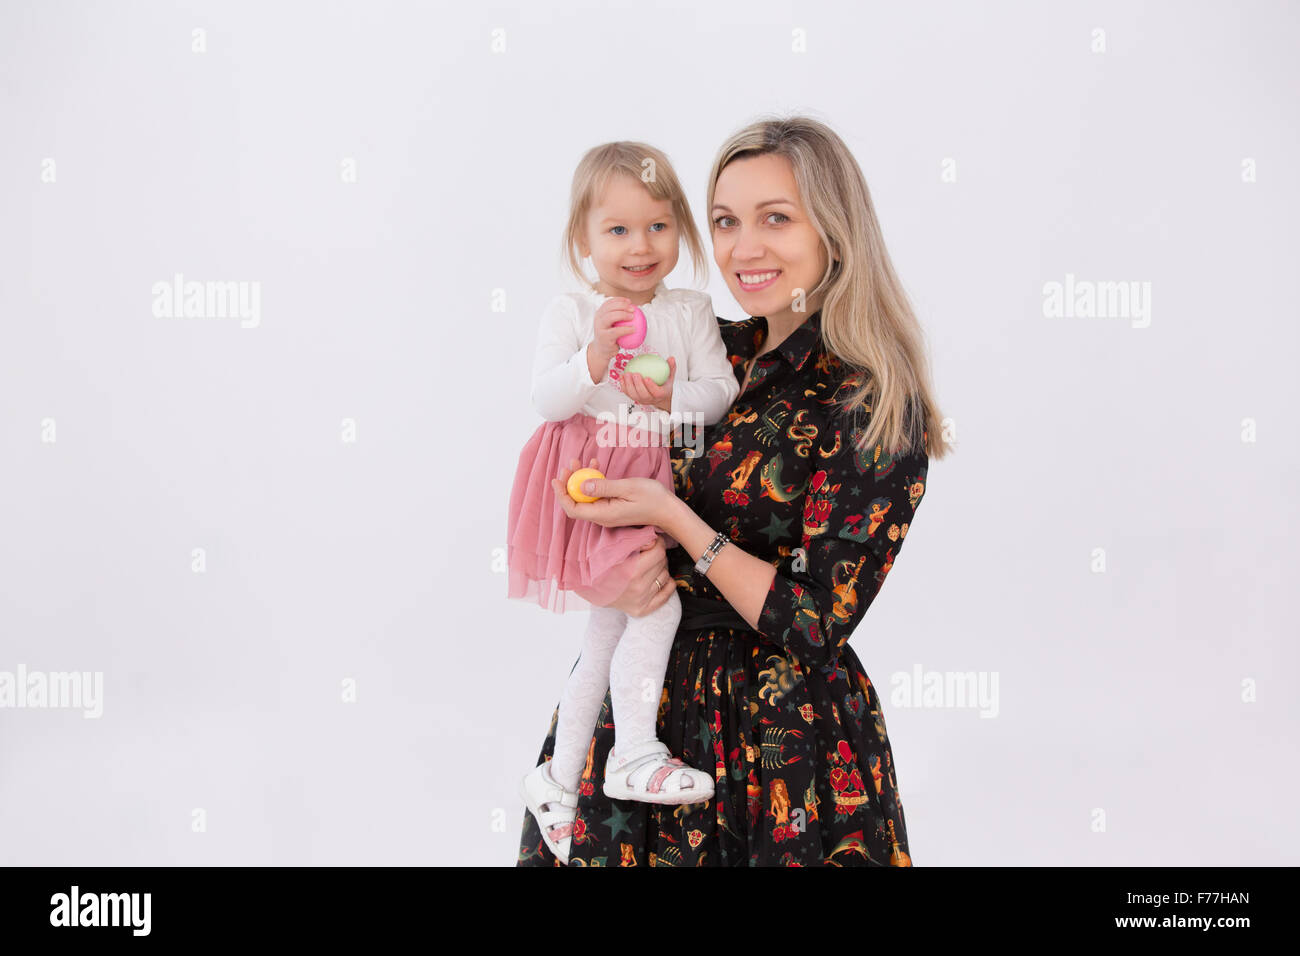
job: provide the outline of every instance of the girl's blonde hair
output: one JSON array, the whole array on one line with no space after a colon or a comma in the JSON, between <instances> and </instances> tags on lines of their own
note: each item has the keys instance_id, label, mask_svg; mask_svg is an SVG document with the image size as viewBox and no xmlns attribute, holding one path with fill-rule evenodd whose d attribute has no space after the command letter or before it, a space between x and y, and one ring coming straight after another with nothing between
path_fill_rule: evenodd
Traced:
<instances>
[{"instance_id":1,"label":"girl's blonde hair","mask_svg":"<svg viewBox=\"0 0 1300 956\"><path fill-rule=\"evenodd\" d=\"M907 451L924 442L926 454L937 459L945 457L950 448L941 436L942 417L934 397L922 330L892 265L861 168L840 137L825 124L802 115L758 120L737 132L722 144L708 182L708 208L712 210L717 181L723 169L735 159L766 154L782 155L790 162L803 204L828 253L827 270L808 298L824 292L820 323L823 345L865 381L841 401L844 413L871 412L869 425L856 447L862 451L884 443L892 452Z\"/></svg>"},{"instance_id":2,"label":"girl's blonde hair","mask_svg":"<svg viewBox=\"0 0 1300 956\"><path fill-rule=\"evenodd\" d=\"M578 249L586 229L588 215L609 182L615 175L625 175L642 184L654 200L670 200L680 236L686 242L697 283L702 274L707 276L707 258L702 240L679 180L668 158L662 151L641 142L617 141L593 147L582 157L575 171L571 188L570 212L563 239L563 251L570 269L585 285L595 287L584 271Z\"/></svg>"}]
</instances>

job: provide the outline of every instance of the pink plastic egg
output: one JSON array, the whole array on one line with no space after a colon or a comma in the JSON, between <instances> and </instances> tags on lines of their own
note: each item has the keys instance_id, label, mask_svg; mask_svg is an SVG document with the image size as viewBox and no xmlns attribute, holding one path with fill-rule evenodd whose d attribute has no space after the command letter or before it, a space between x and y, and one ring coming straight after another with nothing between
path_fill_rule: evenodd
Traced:
<instances>
[{"instance_id":1,"label":"pink plastic egg","mask_svg":"<svg viewBox=\"0 0 1300 956\"><path fill-rule=\"evenodd\" d=\"M629 332L615 341L620 348L632 349L641 345L646 337L647 325L645 316L640 308L634 306L631 324L633 329ZM618 323L623 325L628 323Z\"/></svg>"}]
</instances>

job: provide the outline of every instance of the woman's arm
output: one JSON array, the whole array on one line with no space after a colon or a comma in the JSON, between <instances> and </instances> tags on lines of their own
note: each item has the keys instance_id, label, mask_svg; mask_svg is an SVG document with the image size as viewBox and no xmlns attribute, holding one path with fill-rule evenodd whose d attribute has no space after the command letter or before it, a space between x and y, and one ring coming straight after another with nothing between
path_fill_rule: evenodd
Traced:
<instances>
[{"instance_id":1,"label":"woman's arm","mask_svg":"<svg viewBox=\"0 0 1300 956\"><path fill-rule=\"evenodd\" d=\"M607 527L635 525L656 525L697 559L714 539L714 530L685 503L656 480L645 478L613 479L589 479L582 489L600 499L590 503L576 503L566 492L568 478L583 464L575 459L552 480L552 487L562 510L571 518L592 521ZM729 543L715 558L707 575L742 617L755 627L775 573L771 564ZM634 609L656 608L675 583L666 573L666 559L654 564L652 556L643 554L635 577L616 606L635 617ZM660 581L660 588L653 587L656 579ZM596 468L596 459L587 464Z\"/></svg>"},{"instance_id":2,"label":"woman's arm","mask_svg":"<svg viewBox=\"0 0 1300 956\"><path fill-rule=\"evenodd\" d=\"M903 540L925 491L928 457L921 448L905 455L891 456L878 447L861 454L852 446L862 432L842 421L824 431L822 444L814 452L814 470L802 503L803 534L800 546L776 567L730 543L720 550L706 575L738 612L757 632L805 664L825 668L834 668L845 645L878 594L903 545ZM713 530L681 500L674 498L663 527L697 559L714 537Z\"/></svg>"},{"instance_id":3,"label":"woman's arm","mask_svg":"<svg viewBox=\"0 0 1300 956\"><path fill-rule=\"evenodd\" d=\"M758 631L759 616L769 593L776 570L769 562L748 553L733 543L729 543L716 555L706 575L738 613ZM693 559L698 559L715 537L715 531L681 499L674 497L660 527L681 545Z\"/></svg>"},{"instance_id":4,"label":"woman's arm","mask_svg":"<svg viewBox=\"0 0 1300 956\"><path fill-rule=\"evenodd\" d=\"M632 617L643 617L661 607L676 590L676 582L669 572L666 556L666 549L662 536L656 535L653 540L647 543L636 558L634 570L624 593L608 606L622 611Z\"/></svg>"},{"instance_id":5,"label":"woman's arm","mask_svg":"<svg viewBox=\"0 0 1300 956\"><path fill-rule=\"evenodd\" d=\"M739 614L765 638L807 666L828 669L838 665L839 654L875 598L894 563L925 490L928 457L923 448L895 457L878 447L861 453L854 446L861 430L840 420L826 429L813 455L813 471L801 507L803 527L800 545L776 567L731 543L720 549L707 576ZM564 469L552 485L566 515L610 526L656 524L677 541L696 559L714 538L714 529L656 480L645 478L590 480L584 490L601 500L576 504L563 489L571 471Z\"/></svg>"}]
</instances>

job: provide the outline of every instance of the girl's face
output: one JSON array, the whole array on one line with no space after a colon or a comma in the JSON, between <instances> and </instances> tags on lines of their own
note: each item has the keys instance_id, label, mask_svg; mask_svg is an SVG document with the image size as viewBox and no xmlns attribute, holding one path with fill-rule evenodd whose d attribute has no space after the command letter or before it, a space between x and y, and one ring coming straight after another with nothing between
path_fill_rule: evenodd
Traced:
<instances>
[{"instance_id":1,"label":"girl's face","mask_svg":"<svg viewBox=\"0 0 1300 956\"><path fill-rule=\"evenodd\" d=\"M596 285L598 291L605 296L624 296L639 305L649 302L659 281L670 273L677 263L679 246L679 226L673 215L671 201L654 199L642 183L628 176L618 175L612 179L588 215L585 241L579 244L580 255L591 257L600 280Z\"/></svg>"},{"instance_id":2,"label":"girl's face","mask_svg":"<svg viewBox=\"0 0 1300 956\"><path fill-rule=\"evenodd\" d=\"M795 319L796 294L816 287L827 267L827 252L803 205L791 165L785 157L771 153L734 160L720 173L715 188L711 219L714 258L736 300L748 315L789 320ZM819 307L818 302L806 300L797 314L805 318Z\"/></svg>"}]
</instances>

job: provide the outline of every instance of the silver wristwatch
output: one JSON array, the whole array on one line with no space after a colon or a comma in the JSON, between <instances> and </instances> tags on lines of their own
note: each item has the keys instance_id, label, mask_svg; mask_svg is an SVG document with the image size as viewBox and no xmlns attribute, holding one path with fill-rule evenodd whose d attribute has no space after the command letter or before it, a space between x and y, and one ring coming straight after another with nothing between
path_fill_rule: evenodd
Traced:
<instances>
[{"instance_id":1,"label":"silver wristwatch","mask_svg":"<svg viewBox=\"0 0 1300 956\"><path fill-rule=\"evenodd\" d=\"M716 555L729 540L725 534L721 532L717 532L714 538L698 561L695 564L695 570L701 574L705 574L709 568Z\"/></svg>"}]
</instances>

